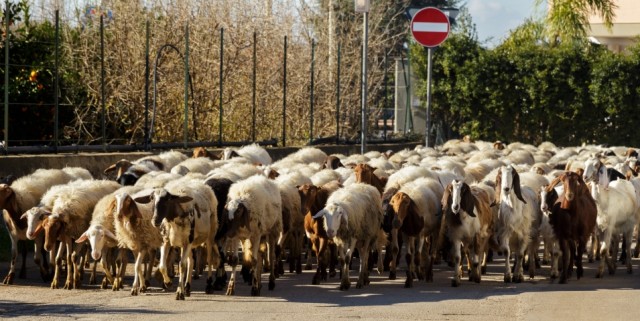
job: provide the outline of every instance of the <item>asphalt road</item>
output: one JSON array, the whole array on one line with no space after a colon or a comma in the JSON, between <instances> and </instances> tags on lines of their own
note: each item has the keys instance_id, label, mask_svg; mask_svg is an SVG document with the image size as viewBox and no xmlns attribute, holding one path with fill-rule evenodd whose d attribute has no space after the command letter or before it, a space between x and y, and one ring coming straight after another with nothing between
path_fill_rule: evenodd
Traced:
<instances>
[{"instance_id":1,"label":"asphalt road","mask_svg":"<svg viewBox=\"0 0 640 321\"><path fill-rule=\"evenodd\" d=\"M595 279L596 263L586 263L585 278L578 280L574 278L564 285L549 281L549 266L543 266L540 276L520 284L504 284L503 279L503 259L499 256L490 266L480 285L464 280L459 288L450 287L452 270L444 264L435 266L434 283L415 282L413 288L404 288L404 271L399 271L397 280L388 280L388 273L378 276L373 272L370 285L362 289L355 289L356 273L351 272L352 288L347 291L338 291L339 280L334 278L321 285L311 285L312 271L305 271L299 275L287 273L276 281L275 291L268 291L266 286L267 274L263 274L262 297L250 297L250 286L240 283L236 287L236 296L226 296L222 290L210 295L204 294L205 278L194 281L192 295L184 301L176 301L173 291L164 293L153 279L150 291L133 298L129 292L132 277L127 277L124 291L101 290L96 286L88 286L79 290L52 290L40 280L32 263L27 280L16 279L14 286L0 285L0 319L23 320L175 320L179 319L198 320L361 320L605 320L639 320L640 282L639 259L633 259L634 274L626 274L626 268L619 266L615 275L607 275L602 279ZM8 266L3 262L0 266L0 275L5 276Z\"/></svg>"}]
</instances>

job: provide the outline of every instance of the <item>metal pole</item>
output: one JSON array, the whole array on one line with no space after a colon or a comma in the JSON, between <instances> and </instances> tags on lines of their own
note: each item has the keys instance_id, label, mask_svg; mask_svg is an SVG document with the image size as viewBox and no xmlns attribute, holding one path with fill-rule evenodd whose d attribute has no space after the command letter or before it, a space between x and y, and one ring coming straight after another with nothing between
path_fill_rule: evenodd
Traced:
<instances>
[{"instance_id":1,"label":"metal pole","mask_svg":"<svg viewBox=\"0 0 640 321\"><path fill-rule=\"evenodd\" d=\"M149 57L150 46L149 42L150 36L150 24L148 20L146 22L146 36L145 59L145 130L145 137L144 142L145 150L150 150L150 145L149 122L149 90L150 62L150 55Z\"/></svg>"},{"instance_id":2,"label":"metal pole","mask_svg":"<svg viewBox=\"0 0 640 321\"><path fill-rule=\"evenodd\" d=\"M101 14L100 19L100 41L101 63L101 102L102 112L101 119L102 135L102 139L103 151L106 151L106 122L105 120L106 116L105 97L106 99L105 88L105 79L104 56L104 24L103 17Z\"/></svg>"},{"instance_id":3,"label":"metal pole","mask_svg":"<svg viewBox=\"0 0 640 321\"><path fill-rule=\"evenodd\" d=\"M339 42L338 46L337 57L337 73L336 78L337 76L336 83L336 125L336 144L339 144L340 140L340 84L340 75L341 53L341 45Z\"/></svg>"},{"instance_id":4,"label":"metal pole","mask_svg":"<svg viewBox=\"0 0 640 321\"><path fill-rule=\"evenodd\" d=\"M363 40L362 57L362 95L361 112L362 116L361 131L361 154L365 154L366 150L367 124L367 57L368 35L368 12L364 12Z\"/></svg>"},{"instance_id":5,"label":"metal pole","mask_svg":"<svg viewBox=\"0 0 640 321\"><path fill-rule=\"evenodd\" d=\"M7 0L5 3L5 57L4 90L4 149L5 155L8 151L8 147L9 143L8 141L9 123L8 119L9 117L9 37L10 37L8 7L9 9L9 1Z\"/></svg>"},{"instance_id":6,"label":"metal pole","mask_svg":"<svg viewBox=\"0 0 640 321\"><path fill-rule=\"evenodd\" d=\"M315 40L312 40L311 47L311 73L310 96L310 131L309 142L310 144L313 140L314 114L314 68L315 56Z\"/></svg>"},{"instance_id":7,"label":"metal pole","mask_svg":"<svg viewBox=\"0 0 640 321\"><path fill-rule=\"evenodd\" d=\"M430 46L428 49L428 57L427 80L427 91L426 114L426 124L425 143L425 147L429 147L430 120L430 116L431 94L431 85L432 63L432 52L433 50Z\"/></svg>"},{"instance_id":8,"label":"metal pole","mask_svg":"<svg viewBox=\"0 0 640 321\"><path fill-rule=\"evenodd\" d=\"M187 149L188 135L188 115L189 85L190 80L189 73L189 25L187 24L185 28L185 46L184 69L185 73L184 90L184 122L183 126L184 144L184 148Z\"/></svg>"},{"instance_id":9,"label":"metal pole","mask_svg":"<svg viewBox=\"0 0 640 321\"><path fill-rule=\"evenodd\" d=\"M224 28L221 28L220 33L220 56L219 79L219 136L218 140L220 145L222 145L222 141L223 127L222 129L223 121L223 100L222 102L223 96L223 57L224 53L223 49L224 37Z\"/></svg>"},{"instance_id":10,"label":"metal pole","mask_svg":"<svg viewBox=\"0 0 640 321\"><path fill-rule=\"evenodd\" d=\"M252 130L251 128L252 136L252 141L256 143L256 76L257 56L257 52L256 54L257 48L256 43L257 38L257 34L254 30L253 37L253 83L252 94L253 92L252 101Z\"/></svg>"},{"instance_id":11,"label":"metal pole","mask_svg":"<svg viewBox=\"0 0 640 321\"><path fill-rule=\"evenodd\" d=\"M382 115L383 117L383 135L385 142L387 139L387 125L386 110L387 112L389 106L388 105L388 50L385 50L384 57L384 103Z\"/></svg>"},{"instance_id":12,"label":"metal pole","mask_svg":"<svg viewBox=\"0 0 640 321\"><path fill-rule=\"evenodd\" d=\"M287 35L284 38L284 42L283 65L283 99L282 122L282 144L284 148L286 145L286 109L287 87Z\"/></svg>"},{"instance_id":13,"label":"metal pole","mask_svg":"<svg viewBox=\"0 0 640 321\"><path fill-rule=\"evenodd\" d=\"M55 152L57 153L58 144L59 144L58 138L59 116L59 75L58 71L59 63L59 12L57 9L55 12L55 68L54 97L54 104L55 108L54 121L54 142Z\"/></svg>"}]
</instances>

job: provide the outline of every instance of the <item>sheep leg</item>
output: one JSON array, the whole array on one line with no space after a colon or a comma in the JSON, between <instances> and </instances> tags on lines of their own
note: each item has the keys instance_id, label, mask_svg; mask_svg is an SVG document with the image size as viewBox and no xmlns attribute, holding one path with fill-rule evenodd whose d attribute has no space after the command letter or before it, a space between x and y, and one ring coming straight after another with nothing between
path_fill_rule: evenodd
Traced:
<instances>
[{"instance_id":1,"label":"sheep leg","mask_svg":"<svg viewBox=\"0 0 640 321\"><path fill-rule=\"evenodd\" d=\"M8 231L10 231L11 247L11 259L9 272L5 278L3 280L3 284L13 284L13 283L15 276L15 266L17 258L18 252L17 246L18 238L15 234L11 229L7 228ZM5 225L6 223L6 217L5 219ZM8 223L6 226L9 227Z\"/></svg>"},{"instance_id":2,"label":"sheep leg","mask_svg":"<svg viewBox=\"0 0 640 321\"><path fill-rule=\"evenodd\" d=\"M558 267L559 262L558 262L560 254L559 247L557 241L551 241L549 242L550 246L551 258L550 275L551 279L553 279L557 278L559 274ZM546 245L547 241L545 241Z\"/></svg>"},{"instance_id":3,"label":"sheep leg","mask_svg":"<svg viewBox=\"0 0 640 321\"><path fill-rule=\"evenodd\" d=\"M529 246L526 241L529 236L524 236L521 240L514 258L515 264L515 274L512 280L515 283L520 283L524 281L524 269L523 269L525 254ZM534 258L530 257L530 260L534 260L532 261L535 262Z\"/></svg>"},{"instance_id":4,"label":"sheep leg","mask_svg":"<svg viewBox=\"0 0 640 321\"><path fill-rule=\"evenodd\" d=\"M504 282L509 284L512 280L512 276L510 262L510 257L511 253L509 243L509 238L508 234L501 239L501 248L505 257L505 265Z\"/></svg>"},{"instance_id":5,"label":"sheep leg","mask_svg":"<svg viewBox=\"0 0 640 321\"><path fill-rule=\"evenodd\" d=\"M134 256L136 260L135 262L134 273L134 279L132 285L131 294L132 296L136 296L139 294L140 290L140 278L142 267L142 251L133 251Z\"/></svg>"},{"instance_id":6,"label":"sheep leg","mask_svg":"<svg viewBox=\"0 0 640 321\"><path fill-rule=\"evenodd\" d=\"M312 268L313 258L312 251L316 251L313 248L313 243L310 238L309 240L308 238L308 242L306 242L307 246L306 251L306 258L307 260L306 264L304 268L306 270L311 270Z\"/></svg>"},{"instance_id":7,"label":"sheep leg","mask_svg":"<svg viewBox=\"0 0 640 321\"><path fill-rule=\"evenodd\" d=\"M327 281L326 263L324 255L325 254L326 240L323 238L316 236L311 236L309 243L315 252L317 259L317 268L315 273L312 279L312 284L316 285L320 283L320 279L321 280Z\"/></svg>"},{"instance_id":8,"label":"sheep leg","mask_svg":"<svg viewBox=\"0 0 640 321\"><path fill-rule=\"evenodd\" d=\"M108 258L106 252L110 253L111 251L107 250L103 250L103 253L101 257L100 262L105 274L105 276L102 281L101 285L101 289L106 289L108 285L109 284L113 284L114 282L113 277L110 270L110 262L112 262L112 255L108 255Z\"/></svg>"},{"instance_id":9,"label":"sheep leg","mask_svg":"<svg viewBox=\"0 0 640 321\"><path fill-rule=\"evenodd\" d=\"M247 253L250 251L251 258L248 258L245 253L245 262L250 260L250 265L253 269L252 273L251 292L251 296L260 296L261 284L261 274L263 270L263 258L260 250L261 238L260 236L252 236L249 241L251 244L251 249L243 248L243 252ZM271 267L274 267L276 265L274 261L270 262ZM270 273L274 273L273 269Z\"/></svg>"},{"instance_id":10,"label":"sheep leg","mask_svg":"<svg viewBox=\"0 0 640 321\"><path fill-rule=\"evenodd\" d=\"M168 272L167 266L169 257L170 247L169 243L165 241L162 245L160 249L160 258L157 270L159 271L162 277L163 289L167 290L171 288L172 284L171 279Z\"/></svg>"},{"instance_id":11,"label":"sheep leg","mask_svg":"<svg viewBox=\"0 0 640 321\"><path fill-rule=\"evenodd\" d=\"M633 231L633 227L629 230L625 231L624 236L626 240L628 240L625 245L625 248L628 254L625 258L625 261L627 269L627 273L629 274L633 273L632 272L631 251L631 243Z\"/></svg>"},{"instance_id":12,"label":"sheep leg","mask_svg":"<svg viewBox=\"0 0 640 321\"><path fill-rule=\"evenodd\" d=\"M336 270L336 265L338 264L337 255L338 257L337 247L336 245L332 243L328 243L327 245L329 250L329 277L335 277L337 273Z\"/></svg>"},{"instance_id":13,"label":"sheep leg","mask_svg":"<svg viewBox=\"0 0 640 321\"><path fill-rule=\"evenodd\" d=\"M345 250L344 245L338 246L338 250L342 257L343 261L343 265L341 274L342 276L342 280L340 286L340 290L348 290L351 285L349 278L349 266L351 262L355 245L355 240L349 240L349 247Z\"/></svg>"},{"instance_id":14,"label":"sheep leg","mask_svg":"<svg viewBox=\"0 0 640 321\"><path fill-rule=\"evenodd\" d=\"M72 248L70 240L69 238L68 243L66 239L62 242L65 244L66 250L66 254L67 274L67 278L64 286L63 289L67 289L71 290L72 288L73 269L74 267L74 260L77 254L72 249Z\"/></svg>"},{"instance_id":15,"label":"sheep leg","mask_svg":"<svg viewBox=\"0 0 640 321\"><path fill-rule=\"evenodd\" d=\"M44 254L43 241L44 241L42 236L40 236L35 239L34 250L34 261L39 267L41 277L44 282L50 281L50 275L48 269L46 257Z\"/></svg>"},{"instance_id":16,"label":"sheep leg","mask_svg":"<svg viewBox=\"0 0 640 321\"><path fill-rule=\"evenodd\" d=\"M559 240L559 245L561 246L563 266L562 268L562 272L560 275L559 283L562 284L566 284L568 279L569 271L568 273L571 263L571 258L572 254L570 250L569 240Z\"/></svg>"},{"instance_id":17,"label":"sheep leg","mask_svg":"<svg viewBox=\"0 0 640 321\"><path fill-rule=\"evenodd\" d=\"M611 228L608 228L604 231L599 231L600 237L600 254L601 260L597 271L596 278L603 278L604 272L605 264L610 264L609 261L610 260L609 255L609 249L611 237L612 231L611 233Z\"/></svg>"},{"instance_id":18,"label":"sheep leg","mask_svg":"<svg viewBox=\"0 0 640 321\"><path fill-rule=\"evenodd\" d=\"M116 269L114 277L114 281L112 284L112 291L117 291L123 288L123 279L126 272L126 268L128 261L127 253L128 255L127 249L121 248L118 251L118 257L116 260Z\"/></svg>"},{"instance_id":19,"label":"sheep leg","mask_svg":"<svg viewBox=\"0 0 640 321\"><path fill-rule=\"evenodd\" d=\"M187 255L187 263L186 274L184 290L185 297L190 297L191 291L191 286L193 277L194 269L198 269L197 265L196 264L200 265L193 259L195 258L191 255ZM200 261L202 257L200 255Z\"/></svg>"},{"instance_id":20,"label":"sheep leg","mask_svg":"<svg viewBox=\"0 0 640 321\"><path fill-rule=\"evenodd\" d=\"M84 266L86 258L87 250L87 244L75 244L74 253L78 253L73 260L74 268L73 272L72 287L74 289L80 289L82 282L84 274Z\"/></svg>"},{"instance_id":21,"label":"sheep leg","mask_svg":"<svg viewBox=\"0 0 640 321\"><path fill-rule=\"evenodd\" d=\"M538 257L537 252L538 252L538 248L540 244L540 240L539 236L535 236L531 241L528 248L528 257L529 255L528 264L528 270L530 279L534 279L535 277L536 261Z\"/></svg>"},{"instance_id":22,"label":"sheep leg","mask_svg":"<svg viewBox=\"0 0 640 321\"><path fill-rule=\"evenodd\" d=\"M185 300L185 288L186 272L188 261L191 254L191 248L190 244L180 249L181 253L180 252L181 256L179 264L178 284L176 294L176 300Z\"/></svg>"},{"instance_id":23,"label":"sheep leg","mask_svg":"<svg viewBox=\"0 0 640 321\"><path fill-rule=\"evenodd\" d=\"M304 236L303 235L300 231L296 231L294 234L295 236L293 240L292 251L292 255L294 259L295 263L295 273L297 274L301 274L302 272L302 252L303 240Z\"/></svg>"},{"instance_id":24,"label":"sheep leg","mask_svg":"<svg viewBox=\"0 0 640 321\"><path fill-rule=\"evenodd\" d=\"M640 221L636 226L636 245L634 250L633 255L634 258L638 258L640 255Z\"/></svg>"},{"instance_id":25,"label":"sheep leg","mask_svg":"<svg viewBox=\"0 0 640 321\"><path fill-rule=\"evenodd\" d=\"M231 274L227 289L226 295L234 295L235 289L235 283L238 261L239 261L238 254L238 248L237 244L235 244L237 242L231 242L235 245L233 245L233 252L232 256L228 262L231 267Z\"/></svg>"},{"instance_id":26,"label":"sheep leg","mask_svg":"<svg viewBox=\"0 0 640 321\"><path fill-rule=\"evenodd\" d=\"M390 280L394 280L396 279L397 267L397 257L399 253L400 250L398 244L398 229L392 229L391 234L392 234L391 251L392 255L392 259L389 264L389 278Z\"/></svg>"},{"instance_id":27,"label":"sheep leg","mask_svg":"<svg viewBox=\"0 0 640 321\"><path fill-rule=\"evenodd\" d=\"M51 284L51 289L57 289L58 287L59 276L61 268L64 253L65 245L62 243L60 243L54 262L55 262L54 271L54 275ZM51 251L52 254L55 251Z\"/></svg>"},{"instance_id":28,"label":"sheep leg","mask_svg":"<svg viewBox=\"0 0 640 321\"><path fill-rule=\"evenodd\" d=\"M415 271L415 263L413 258L415 253L415 237L411 237L407 236L406 257L406 262L408 266L407 274L407 278L404 287L409 288L413 287L413 278Z\"/></svg>"},{"instance_id":29,"label":"sheep leg","mask_svg":"<svg viewBox=\"0 0 640 321\"><path fill-rule=\"evenodd\" d=\"M461 241L456 239L457 240L452 240L452 251L453 261L454 275L451 283L452 287L458 287L461 283L462 272L461 251Z\"/></svg>"},{"instance_id":30,"label":"sheep leg","mask_svg":"<svg viewBox=\"0 0 640 321\"><path fill-rule=\"evenodd\" d=\"M369 260L368 262L370 251L370 243L365 241L359 248L360 256L360 267L359 276L358 280L356 284L356 288L360 289L365 285L369 284L368 276L369 272L369 266L368 268Z\"/></svg>"},{"instance_id":31,"label":"sheep leg","mask_svg":"<svg viewBox=\"0 0 640 321\"><path fill-rule=\"evenodd\" d=\"M219 254L218 245L212 240L207 243L206 247L207 251L207 261L206 261L208 269L208 275L206 283L205 294L212 294L214 290L213 269L219 267L220 263L220 252ZM222 268L224 269L224 265ZM216 269L216 273L218 272Z\"/></svg>"},{"instance_id":32,"label":"sheep leg","mask_svg":"<svg viewBox=\"0 0 640 321\"><path fill-rule=\"evenodd\" d=\"M275 256L274 249L276 245L275 241L276 235L271 234L271 236L267 238L268 243L267 244L267 249L268 253L269 261L271 265L270 272L268 287L268 290L274 290L275 286L275 275L274 271L275 265ZM291 246L295 248L295 245Z\"/></svg>"},{"instance_id":33,"label":"sheep leg","mask_svg":"<svg viewBox=\"0 0 640 321\"><path fill-rule=\"evenodd\" d=\"M618 252L620 240L619 233L614 233L616 234L612 234L612 238L609 247L609 257L607 261L608 269L609 274L611 275L615 274L615 271L617 267L617 262Z\"/></svg>"}]
</instances>

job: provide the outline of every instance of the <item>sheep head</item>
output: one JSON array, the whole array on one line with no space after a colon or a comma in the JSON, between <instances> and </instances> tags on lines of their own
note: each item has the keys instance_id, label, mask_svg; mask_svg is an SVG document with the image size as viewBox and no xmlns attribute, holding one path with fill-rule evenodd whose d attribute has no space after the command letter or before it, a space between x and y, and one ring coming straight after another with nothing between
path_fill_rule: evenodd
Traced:
<instances>
[{"instance_id":1,"label":"sheep head","mask_svg":"<svg viewBox=\"0 0 640 321\"><path fill-rule=\"evenodd\" d=\"M305 184L298 187L298 192L301 199L301 207L302 213L306 214L310 211L312 207L315 202L319 188L317 186L310 184Z\"/></svg>"},{"instance_id":2,"label":"sheep head","mask_svg":"<svg viewBox=\"0 0 640 321\"><path fill-rule=\"evenodd\" d=\"M194 199L190 196L178 195L174 195L162 188L158 188L151 193L141 196L134 197L134 201L138 203L145 204L149 203L153 201L154 205L152 223L154 226L159 227L164 219L168 221L172 221L180 215L185 214L179 204L190 202Z\"/></svg>"},{"instance_id":3,"label":"sheep head","mask_svg":"<svg viewBox=\"0 0 640 321\"><path fill-rule=\"evenodd\" d=\"M97 261L101 258L102 251L108 238L114 241L117 241L116 236L112 232L100 225L91 225L76 241L76 243L82 243L86 241L89 241L91 248L91 255L93 259Z\"/></svg>"},{"instance_id":4,"label":"sheep head","mask_svg":"<svg viewBox=\"0 0 640 321\"><path fill-rule=\"evenodd\" d=\"M348 224L348 214L341 205L335 204L327 204L327 206L313 216L314 219L318 219L324 216L324 226L328 237L332 238L336 236L343 221L344 221L345 225Z\"/></svg>"},{"instance_id":5,"label":"sheep head","mask_svg":"<svg viewBox=\"0 0 640 321\"><path fill-rule=\"evenodd\" d=\"M409 207L412 201L410 197L406 193L398 192L391 199L389 203L390 206L394 212L392 224L393 228L398 229L402 226L404 219L408 216Z\"/></svg>"},{"instance_id":6,"label":"sheep head","mask_svg":"<svg viewBox=\"0 0 640 321\"><path fill-rule=\"evenodd\" d=\"M43 220L42 224L45 234L44 249L50 252L55 250L56 241L63 235L65 228L65 223L59 215L47 214Z\"/></svg>"},{"instance_id":7,"label":"sheep head","mask_svg":"<svg viewBox=\"0 0 640 321\"><path fill-rule=\"evenodd\" d=\"M475 198L471 192L469 185L462 181L455 180L451 182L452 188L452 200L451 209L454 214L459 214L460 209L467 213L468 216L476 217L474 212L475 208L474 200Z\"/></svg>"},{"instance_id":8,"label":"sheep head","mask_svg":"<svg viewBox=\"0 0 640 321\"><path fill-rule=\"evenodd\" d=\"M249 211L246 206L244 201L235 199L228 202L225 208L228 214L228 218L232 225L232 230L242 227L249 229L250 227L249 223L250 215Z\"/></svg>"},{"instance_id":9,"label":"sheep head","mask_svg":"<svg viewBox=\"0 0 640 321\"><path fill-rule=\"evenodd\" d=\"M46 216L50 215L52 213L49 209L42 207L33 207L23 214L22 213L21 219L26 219L27 223L26 237L30 240L34 240L43 230L43 222Z\"/></svg>"}]
</instances>

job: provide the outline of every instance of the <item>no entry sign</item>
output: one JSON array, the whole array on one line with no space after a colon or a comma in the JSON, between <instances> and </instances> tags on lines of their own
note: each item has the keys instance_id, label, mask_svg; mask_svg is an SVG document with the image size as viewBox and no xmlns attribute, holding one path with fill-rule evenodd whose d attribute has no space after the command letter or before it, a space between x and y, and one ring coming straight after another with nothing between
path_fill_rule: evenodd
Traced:
<instances>
[{"instance_id":1,"label":"no entry sign","mask_svg":"<svg viewBox=\"0 0 640 321\"><path fill-rule=\"evenodd\" d=\"M437 8L431 7L426 7L417 12L412 19L411 24L411 29L414 39L423 46L428 47L435 47L440 45L448 36L450 29L450 23L446 14Z\"/></svg>"}]
</instances>

